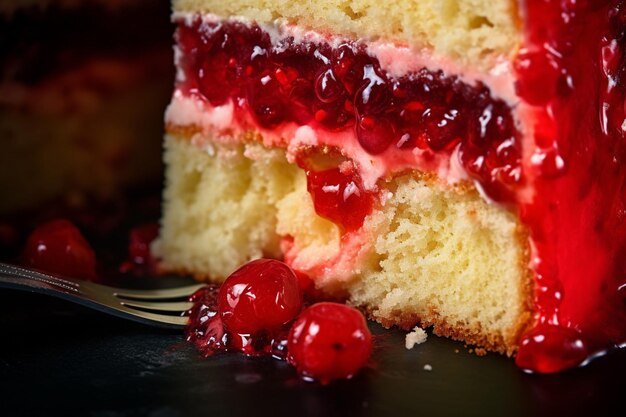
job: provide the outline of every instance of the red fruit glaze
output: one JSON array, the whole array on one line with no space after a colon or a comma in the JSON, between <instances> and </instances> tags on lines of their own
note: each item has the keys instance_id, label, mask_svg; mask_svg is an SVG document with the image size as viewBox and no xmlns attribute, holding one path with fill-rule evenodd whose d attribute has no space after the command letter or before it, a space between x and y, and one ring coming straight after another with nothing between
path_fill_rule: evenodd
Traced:
<instances>
[{"instance_id":1,"label":"red fruit glaze","mask_svg":"<svg viewBox=\"0 0 626 417\"><path fill-rule=\"evenodd\" d=\"M576 366L586 359L589 353L586 348L585 344L576 330L550 325L537 326L537 327L523 337L520 344L520 350L516 358L516 364L522 368L542 373L552 373Z\"/></svg>"},{"instance_id":2,"label":"red fruit glaze","mask_svg":"<svg viewBox=\"0 0 626 417\"><path fill-rule=\"evenodd\" d=\"M93 250L77 228L69 221L61 219L51 221L40 226L32 232L28 239L22 255L23 263L29 267L64 276L92 280L96 280L96 258Z\"/></svg>"},{"instance_id":3,"label":"red fruit glaze","mask_svg":"<svg viewBox=\"0 0 626 417\"><path fill-rule=\"evenodd\" d=\"M293 325L288 337L288 359L303 376L316 379L323 383L340 378L349 378L365 365L372 351L372 338L363 315L357 310L342 304L323 302L311 306L302 312Z\"/></svg>"},{"instance_id":4,"label":"red fruit glaze","mask_svg":"<svg viewBox=\"0 0 626 417\"><path fill-rule=\"evenodd\" d=\"M626 5L624 1L595 0L558 2L530 1L525 3L525 41L516 63L519 78L517 93L531 105L537 125L534 138L537 145L525 170L527 180L538 197L519 207L521 219L529 228L534 248L533 268L536 274L535 302L538 310L535 326L523 337L516 361L521 368L539 372L554 372L580 364L587 358L626 341L626 192L626 111Z\"/></svg>"},{"instance_id":5,"label":"red fruit glaze","mask_svg":"<svg viewBox=\"0 0 626 417\"><path fill-rule=\"evenodd\" d=\"M222 321L227 329L232 333L253 334L263 331L275 330L293 320L302 308L302 296L298 279L292 269L280 261L268 259L260 259L248 263L231 274L224 282L219 292L218 307Z\"/></svg>"}]
</instances>

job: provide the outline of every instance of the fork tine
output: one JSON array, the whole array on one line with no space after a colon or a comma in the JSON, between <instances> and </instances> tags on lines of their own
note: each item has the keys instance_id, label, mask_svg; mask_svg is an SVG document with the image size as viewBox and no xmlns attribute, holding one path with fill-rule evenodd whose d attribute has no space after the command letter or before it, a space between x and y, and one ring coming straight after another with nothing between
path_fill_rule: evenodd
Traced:
<instances>
[{"instance_id":1,"label":"fork tine","mask_svg":"<svg viewBox=\"0 0 626 417\"><path fill-rule=\"evenodd\" d=\"M170 289L146 290L135 290L116 288L113 293L116 296L126 298L142 300L178 298L191 296L194 292L203 287L206 284L195 284L190 286L178 287Z\"/></svg>"},{"instance_id":2,"label":"fork tine","mask_svg":"<svg viewBox=\"0 0 626 417\"><path fill-rule=\"evenodd\" d=\"M167 323L182 328L186 326L190 318L186 316L173 316L161 314L146 312L138 310L133 309L129 307L121 305L118 309L132 316L136 317L142 321L152 321L156 324Z\"/></svg>"},{"instance_id":3,"label":"fork tine","mask_svg":"<svg viewBox=\"0 0 626 417\"><path fill-rule=\"evenodd\" d=\"M205 285L199 284L162 290L127 290L76 279L61 277L9 264L0 263L0 288L6 288L39 293L53 296L120 317L160 327L174 329L182 329L187 325L189 318L182 315L159 314L158 311L165 312L178 312L183 313L191 308L192 302L151 302L146 300L161 300L188 297ZM151 311L140 310L142 308Z\"/></svg>"},{"instance_id":4,"label":"fork tine","mask_svg":"<svg viewBox=\"0 0 626 417\"><path fill-rule=\"evenodd\" d=\"M173 311L184 312L190 309L194 304L190 302L152 302L148 301L126 300L120 300L121 304L131 307L135 307L149 310L160 311Z\"/></svg>"}]
</instances>

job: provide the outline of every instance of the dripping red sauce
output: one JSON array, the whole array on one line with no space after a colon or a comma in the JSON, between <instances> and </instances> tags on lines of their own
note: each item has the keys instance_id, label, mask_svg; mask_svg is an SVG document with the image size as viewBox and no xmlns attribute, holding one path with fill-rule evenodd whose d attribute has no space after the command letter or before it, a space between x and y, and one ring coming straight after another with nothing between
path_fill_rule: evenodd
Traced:
<instances>
[{"instance_id":1,"label":"dripping red sauce","mask_svg":"<svg viewBox=\"0 0 626 417\"><path fill-rule=\"evenodd\" d=\"M519 207L521 219L531 232L535 258L532 263L536 276L535 302L538 312L536 325L523 337L517 359L519 367L540 372L554 372L583 363L588 358L626 341L626 142L625 138L626 60L626 6L623 1L594 0L561 2L528 1L524 3L524 44L515 63L518 78L517 93L533 108L536 126L534 137L536 147L526 166L524 173L536 195L532 201Z\"/></svg>"},{"instance_id":2,"label":"dripping red sauce","mask_svg":"<svg viewBox=\"0 0 626 417\"><path fill-rule=\"evenodd\" d=\"M517 131L507 103L493 97L483 84L467 85L455 77L423 69L400 78L389 77L361 43L346 42L335 48L325 43L295 43L289 36L272 47L269 35L258 26L234 22L211 22L197 18L187 23L180 19L176 36L181 53L179 65L185 76L176 86L181 92L215 106L233 101L236 120L252 120L254 125L268 130L290 122L332 132L349 132L362 149L374 156L387 152L401 153L421 149L436 155L450 155L457 149L461 164L489 198L514 210L529 230L533 254L531 266L535 273L535 322L522 338L516 364L527 370L549 373L576 366L608 349L626 343L626 109L626 7L623 0L572 1L566 2L519 1L524 39L514 64L520 114L524 114L524 134ZM348 184L340 171L308 170L308 184L320 214L348 229L361 227L362 215L349 225L341 216L346 204L337 204L337 196L315 195L323 186ZM368 212L373 205L356 204Z\"/></svg>"}]
</instances>

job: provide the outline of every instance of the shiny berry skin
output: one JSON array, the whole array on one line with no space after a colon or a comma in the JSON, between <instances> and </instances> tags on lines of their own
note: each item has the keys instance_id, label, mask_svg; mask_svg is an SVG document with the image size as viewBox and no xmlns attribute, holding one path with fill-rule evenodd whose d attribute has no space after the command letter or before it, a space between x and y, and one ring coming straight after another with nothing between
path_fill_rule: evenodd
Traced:
<instances>
[{"instance_id":1,"label":"shiny berry skin","mask_svg":"<svg viewBox=\"0 0 626 417\"><path fill-rule=\"evenodd\" d=\"M351 377L366 364L372 350L372 338L363 315L357 310L343 304L323 302L312 305L302 312L292 326L288 339L288 359L297 369L302 376L316 379L323 383L327 383L335 379Z\"/></svg>"},{"instance_id":2,"label":"shiny berry skin","mask_svg":"<svg viewBox=\"0 0 626 417\"><path fill-rule=\"evenodd\" d=\"M356 127L356 133L358 141L362 148L372 155L376 155L385 151L389 146L395 137L393 125L389 121L384 118L376 118L369 116L362 116Z\"/></svg>"},{"instance_id":3,"label":"shiny berry skin","mask_svg":"<svg viewBox=\"0 0 626 417\"><path fill-rule=\"evenodd\" d=\"M24 264L30 267L51 273L71 277L92 280L96 279L96 259L94 251L75 225L64 219L56 219L40 226L32 232L27 241L22 257Z\"/></svg>"},{"instance_id":4,"label":"shiny berry skin","mask_svg":"<svg viewBox=\"0 0 626 417\"><path fill-rule=\"evenodd\" d=\"M307 189L312 197L316 213L340 226L346 231L352 231L360 228L365 218L371 211L377 195L364 189L361 179L354 169L342 170L338 167L321 171L307 170Z\"/></svg>"},{"instance_id":5,"label":"shiny berry skin","mask_svg":"<svg viewBox=\"0 0 626 417\"><path fill-rule=\"evenodd\" d=\"M288 266L280 261L268 259L260 259L248 263L237 270L226 279L220 290L218 298L218 309L225 327L229 332L243 334L252 334L262 331L268 331L276 329L286 324L295 318L302 308L302 296L299 281L293 270Z\"/></svg>"}]
</instances>

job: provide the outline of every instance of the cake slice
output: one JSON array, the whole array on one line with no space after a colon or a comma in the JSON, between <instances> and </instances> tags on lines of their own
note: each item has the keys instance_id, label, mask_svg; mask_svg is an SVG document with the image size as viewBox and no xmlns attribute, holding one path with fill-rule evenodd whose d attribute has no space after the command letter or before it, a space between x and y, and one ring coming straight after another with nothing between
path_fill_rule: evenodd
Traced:
<instances>
[{"instance_id":1,"label":"cake slice","mask_svg":"<svg viewBox=\"0 0 626 417\"><path fill-rule=\"evenodd\" d=\"M408 329L418 325L487 350L516 356L519 366L547 373L579 364L589 356L626 340L626 313L622 301L626 266L619 255L626 249L624 139L625 7L621 1L562 4L534 1L417 1L389 2L324 0L319 2L179 0L175 2L177 84L166 117L165 158L167 173L160 237L153 247L163 270L192 274L202 280L220 282L245 261L261 257L279 258L311 278L319 292L363 308L375 321Z\"/></svg>"}]
</instances>

